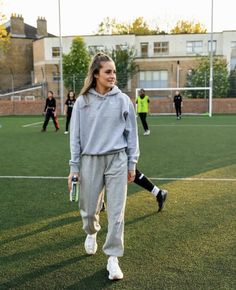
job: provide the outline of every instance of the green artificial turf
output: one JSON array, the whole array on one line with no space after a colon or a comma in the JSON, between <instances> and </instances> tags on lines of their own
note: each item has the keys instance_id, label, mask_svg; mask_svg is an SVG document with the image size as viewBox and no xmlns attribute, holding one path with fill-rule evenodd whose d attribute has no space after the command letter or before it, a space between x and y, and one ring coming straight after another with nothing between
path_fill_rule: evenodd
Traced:
<instances>
[{"instance_id":1,"label":"green artificial turf","mask_svg":"<svg viewBox=\"0 0 236 290\"><path fill-rule=\"evenodd\" d=\"M183 117L180 121L171 116L147 117L151 132L151 136L143 136L143 131L138 118L141 154L138 167L146 175L153 178L153 182L169 191L165 209L158 214L155 198L148 192L136 185L129 185L125 221L125 255L120 260L120 265L124 273L124 280L116 282L109 281L106 269L107 258L102 251L107 229L106 212L101 213L101 230L98 235L98 252L93 256L86 255L84 249L85 234L82 229L82 224L77 204L70 202L67 190L67 183L69 152L69 136L64 134L65 119L60 118L61 130L55 134L51 121L46 133L40 133L41 124L23 127L25 125L41 122L42 116L30 117L0 117L0 202L1 206L0 257L0 289L128 289L174 289L178 290L221 289L236 289L235 272L235 201L236 173L236 127L235 116L199 116ZM28 176L61 177L57 179L29 179ZM174 180L174 178L192 178L192 180ZM20 178L7 178L7 176L23 176Z\"/></svg>"}]
</instances>

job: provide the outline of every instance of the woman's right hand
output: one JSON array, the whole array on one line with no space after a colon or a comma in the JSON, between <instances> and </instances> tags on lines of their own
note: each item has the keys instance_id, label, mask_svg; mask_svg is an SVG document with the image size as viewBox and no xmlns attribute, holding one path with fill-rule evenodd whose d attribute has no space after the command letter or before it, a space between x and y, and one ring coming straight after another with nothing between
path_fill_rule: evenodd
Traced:
<instances>
[{"instance_id":1,"label":"woman's right hand","mask_svg":"<svg viewBox=\"0 0 236 290\"><path fill-rule=\"evenodd\" d=\"M77 173L73 173L73 172L69 174L68 179L68 189L70 193L72 186L72 177L75 176L78 178L78 183L79 181L79 176L80 178L78 171Z\"/></svg>"},{"instance_id":2,"label":"woman's right hand","mask_svg":"<svg viewBox=\"0 0 236 290\"><path fill-rule=\"evenodd\" d=\"M136 172L135 170L129 170L128 173L128 183L132 183L133 182L135 178Z\"/></svg>"}]
</instances>

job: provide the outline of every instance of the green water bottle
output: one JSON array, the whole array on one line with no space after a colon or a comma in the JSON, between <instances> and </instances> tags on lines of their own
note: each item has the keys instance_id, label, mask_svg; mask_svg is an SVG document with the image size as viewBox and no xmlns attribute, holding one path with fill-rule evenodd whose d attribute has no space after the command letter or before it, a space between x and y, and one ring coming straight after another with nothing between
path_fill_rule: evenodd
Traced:
<instances>
[{"instance_id":1,"label":"green water bottle","mask_svg":"<svg viewBox=\"0 0 236 290\"><path fill-rule=\"evenodd\" d=\"M72 176L72 184L70 194L70 201L73 202L77 202L79 197L79 190L78 177L76 176Z\"/></svg>"}]
</instances>

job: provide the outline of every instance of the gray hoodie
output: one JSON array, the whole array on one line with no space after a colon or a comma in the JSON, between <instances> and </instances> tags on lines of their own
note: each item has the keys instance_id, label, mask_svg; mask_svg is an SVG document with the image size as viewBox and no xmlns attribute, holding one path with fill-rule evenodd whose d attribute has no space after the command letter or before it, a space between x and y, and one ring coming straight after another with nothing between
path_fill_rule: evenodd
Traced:
<instances>
[{"instance_id":1,"label":"gray hoodie","mask_svg":"<svg viewBox=\"0 0 236 290\"><path fill-rule=\"evenodd\" d=\"M83 96L78 97L73 108L70 126L70 143L71 159L69 163L70 165L70 172L80 172L80 161L81 155L105 155L114 153L122 150L126 150L128 158L128 170L135 170L139 155L139 150L137 126L135 112L133 104L128 96L120 91L118 87L114 85L113 89L104 95L97 93L94 89L90 89L85 99Z\"/></svg>"}]
</instances>

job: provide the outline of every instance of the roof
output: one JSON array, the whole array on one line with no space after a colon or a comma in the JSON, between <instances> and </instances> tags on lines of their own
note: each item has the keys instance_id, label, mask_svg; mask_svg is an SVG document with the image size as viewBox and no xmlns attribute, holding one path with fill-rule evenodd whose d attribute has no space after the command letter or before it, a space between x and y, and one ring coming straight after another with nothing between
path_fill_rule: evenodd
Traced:
<instances>
[{"instance_id":1,"label":"roof","mask_svg":"<svg viewBox=\"0 0 236 290\"><path fill-rule=\"evenodd\" d=\"M25 35L12 35L12 37L19 37L24 38L37 39L39 38L37 34L37 28L28 24L24 23L25 29ZM10 25L10 21L9 21L3 25L5 26L8 33L10 33L11 28ZM48 33L47 37L56 37L55 35Z\"/></svg>"}]
</instances>

